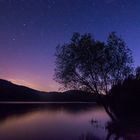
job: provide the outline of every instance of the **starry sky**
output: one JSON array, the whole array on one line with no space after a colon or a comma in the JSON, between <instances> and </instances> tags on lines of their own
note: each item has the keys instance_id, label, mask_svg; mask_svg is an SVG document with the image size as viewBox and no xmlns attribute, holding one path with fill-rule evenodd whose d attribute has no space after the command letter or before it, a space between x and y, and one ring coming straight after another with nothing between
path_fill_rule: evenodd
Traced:
<instances>
[{"instance_id":1,"label":"starry sky","mask_svg":"<svg viewBox=\"0 0 140 140\"><path fill-rule=\"evenodd\" d=\"M89 32L97 39L104 41L110 32L115 31L124 39L128 46L133 52L134 64L137 67L140 63L140 19L140 0L0 0L0 78L9 80L15 83L24 85L33 88L46 91L57 91L59 88L59 86L53 79L55 64L55 56L54 58L55 49L58 44L62 44L69 41L73 33L73 32L77 32L84 33Z\"/></svg>"}]
</instances>

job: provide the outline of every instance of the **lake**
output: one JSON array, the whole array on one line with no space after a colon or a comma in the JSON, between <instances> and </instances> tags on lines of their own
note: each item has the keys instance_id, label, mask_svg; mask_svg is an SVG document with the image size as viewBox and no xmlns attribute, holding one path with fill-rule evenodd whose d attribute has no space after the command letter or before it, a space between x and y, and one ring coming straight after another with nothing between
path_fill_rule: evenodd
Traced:
<instances>
[{"instance_id":1,"label":"lake","mask_svg":"<svg viewBox=\"0 0 140 140\"><path fill-rule=\"evenodd\" d=\"M110 133L108 129L107 128L107 124L112 121L110 119L102 107L97 105L94 103L53 103L39 104L33 103L35 104L14 103L12 104L0 104L0 140L105 140L109 134ZM115 135L111 135L108 139L111 140L115 139ZM122 140L128 138L126 137L120 137L119 140ZM137 137L139 136L135 135L137 139Z\"/></svg>"}]
</instances>

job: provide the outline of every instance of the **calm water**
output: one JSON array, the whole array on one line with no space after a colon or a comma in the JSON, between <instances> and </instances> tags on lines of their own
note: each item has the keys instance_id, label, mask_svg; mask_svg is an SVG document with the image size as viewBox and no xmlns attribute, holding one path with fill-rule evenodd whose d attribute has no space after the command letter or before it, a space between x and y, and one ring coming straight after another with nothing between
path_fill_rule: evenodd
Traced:
<instances>
[{"instance_id":1,"label":"calm water","mask_svg":"<svg viewBox=\"0 0 140 140\"><path fill-rule=\"evenodd\" d=\"M105 140L109 134L109 130L106 128L107 124L110 120L107 114L105 113L103 108L94 104L81 103L69 104L67 103L63 104L55 103L53 104L0 104L0 140ZM115 139L115 135L114 134L108 139L110 140ZM138 135L135 136L138 138ZM119 138L119 140L123 139Z\"/></svg>"}]
</instances>

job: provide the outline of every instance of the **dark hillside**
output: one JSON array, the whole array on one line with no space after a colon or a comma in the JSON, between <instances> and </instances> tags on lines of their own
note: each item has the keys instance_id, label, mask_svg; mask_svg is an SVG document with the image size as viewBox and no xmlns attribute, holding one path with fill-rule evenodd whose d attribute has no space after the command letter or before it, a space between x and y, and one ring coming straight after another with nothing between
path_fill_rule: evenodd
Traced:
<instances>
[{"instance_id":1,"label":"dark hillside","mask_svg":"<svg viewBox=\"0 0 140 140\"><path fill-rule=\"evenodd\" d=\"M4 80L0 79L0 101L37 101L42 102L40 101L47 102L45 101L50 102L95 102L97 98L90 93L85 92L76 90L71 90L64 92L43 92L32 89L27 87L14 84L11 82Z\"/></svg>"}]
</instances>

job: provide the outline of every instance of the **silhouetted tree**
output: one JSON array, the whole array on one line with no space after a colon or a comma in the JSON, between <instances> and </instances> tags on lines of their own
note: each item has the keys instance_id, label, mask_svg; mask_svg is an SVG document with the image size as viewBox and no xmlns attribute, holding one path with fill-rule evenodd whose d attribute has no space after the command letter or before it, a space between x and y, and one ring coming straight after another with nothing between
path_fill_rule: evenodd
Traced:
<instances>
[{"instance_id":1,"label":"silhouetted tree","mask_svg":"<svg viewBox=\"0 0 140 140\"><path fill-rule=\"evenodd\" d=\"M138 66L135 71L136 71L136 78L139 79L140 79L140 67Z\"/></svg>"},{"instance_id":2,"label":"silhouetted tree","mask_svg":"<svg viewBox=\"0 0 140 140\"><path fill-rule=\"evenodd\" d=\"M74 89L87 90L97 95L105 108L105 109L109 114L108 108L104 101L103 102L101 94L108 94L111 87L113 85L124 79L132 72L132 59L131 52L126 45L124 41L113 32L111 33L110 33L106 43L104 42L98 41L92 38L91 34L87 34L81 35L78 33L74 33L72 37L70 42L67 44L57 46L56 57L56 58L55 80L68 89Z\"/></svg>"},{"instance_id":3,"label":"silhouetted tree","mask_svg":"<svg viewBox=\"0 0 140 140\"><path fill-rule=\"evenodd\" d=\"M115 85L111 88L110 93L108 96L110 107L110 108L115 115L120 120L126 121L131 119L132 121L133 119L136 120L138 122L140 115L139 107L140 105L140 67L138 67L137 66L135 75L131 75L125 79L125 80L120 83ZM137 117L138 119L138 120L136 119Z\"/></svg>"}]
</instances>

